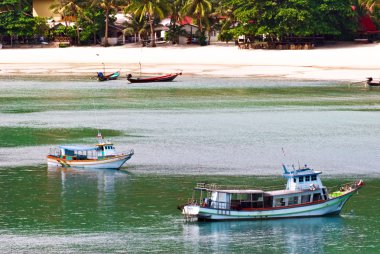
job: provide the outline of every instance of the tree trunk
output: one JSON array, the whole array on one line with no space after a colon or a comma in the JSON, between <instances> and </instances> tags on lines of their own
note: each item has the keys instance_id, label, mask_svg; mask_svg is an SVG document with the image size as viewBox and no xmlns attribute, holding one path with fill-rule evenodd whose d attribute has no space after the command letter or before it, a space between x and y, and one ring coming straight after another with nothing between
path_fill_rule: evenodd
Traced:
<instances>
[{"instance_id":1,"label":"tree trunk","mask_svg":"<svg viewBox=\"0 0 380 254\"><path fill-rule=\"evenodd\" d=\"M151 34L151 45L152 47L156 47L155 37L154 26L153 22L152 17L153 16L149 15L149 19Z\"/></svg>"},{"instance_id":2,"label":"tree trunk","mask_svg":"<svg viewBox=\"0 0 380 254\"><path fill-rule=\"evenodd\" d=\"M96 38L96 32L94 32L93 34L94 38L93 36L94 41L94 45L98 44L97 43Z\"/></svg>"},{"instance_id":3,"label":"tree trunk","mask_svg":"<svg viewBox=\"0 0 380 254\"><path fill-rule=\"evenodd\" d=\"M108 32L109 16L109 10L107 7L106 12L105 28L104 44L104 47L107 47L108 45Z\"/></svg>"},{"instance_id":4,"label":"tree trunk","mask_svg":"<svg viewBox=\"0 0 380 254\"><path fill-rule=\"evenodd\" d=\"M76 26L77 38L77 45L80 45L80 36L78 22L76 22Z\"/></svg>"},{"instance_id":5,"label":"tree trunk","mask_svg":"<svg viewBox=\"0 0 380 254\"><path fill-rule=\"evenodd\" d=\"M202 28L201 17L199 13L198 15L198 20L199 24L197 25L199 25L199 29L202 34Z\"/></svg>"}]
</instances>

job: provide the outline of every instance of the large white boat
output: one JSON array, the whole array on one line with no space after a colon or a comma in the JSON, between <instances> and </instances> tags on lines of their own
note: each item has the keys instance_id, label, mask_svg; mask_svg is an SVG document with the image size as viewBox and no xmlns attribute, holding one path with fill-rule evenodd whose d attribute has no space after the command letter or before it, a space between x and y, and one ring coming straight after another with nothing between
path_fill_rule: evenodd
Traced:
<instances>
[{"instance_id":1,"label":"large white boat","mask_svg":"<svg viewBox=\"0 0 380 254\"><path fill-rule=\"evenodd\" d=\"M131 158L134 153L133 149L127 152L123 153L117 153L113 144L109 141L104 140L101 134L99 132L98 137L98 143L94 146L63 145L55 148L51 148L49 153L47 157L47 162L48 166L61 167L89 168L110 169L120 169L125 162Z\"/></svg>"},{"instance_id":2,"label":"large white boat","mask_svg":"<svg viewBox=\"0 0 380 254\"><path fill-rule=\"evenodd\" d=\"M225 187L214 184L199 184L194 188L193 195L187 204L182 207L182 213L187 219L196 218L199 220L230 220L267 219L297 217L305 217L331 215L338 215L346 202L356 191L364 185L364 182L360 180L349 184L344 184L334 192L329 193L327 189L322 183L320 177L321 172L306 167L301 169L294 169L290 171L283 165L284 172L283 176L287 179L286 189L280 190L265 191L260 189L252 189L233 187Z\"/></svg>"}]
</instances>

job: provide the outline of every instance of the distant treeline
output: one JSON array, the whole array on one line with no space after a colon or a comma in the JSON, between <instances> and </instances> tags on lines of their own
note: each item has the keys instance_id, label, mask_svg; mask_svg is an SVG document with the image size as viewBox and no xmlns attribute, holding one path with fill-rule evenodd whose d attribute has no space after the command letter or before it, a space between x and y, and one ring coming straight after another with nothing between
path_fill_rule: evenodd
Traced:
<instances>
[{"instance_id":1,"label":"distant treeline","mask_svg":"<svg viewBox=\"0 0 380 254\"><path fill-rule=\"evenodd\" d=\"M153 46L155 46L155 28L163 18L170 17L171 22L165 39L174 43L178 42L179 35L185 35L185 31L181 27L181 22L186 16L193 18L193 23L199 27L197 34L200 44L206 44L207 38L214 31L218 32L220 40L225 41L235 40L239 36L244 35L248 37L272 41L291 36L325 36L337 39L349 39L353 37L359 26L358 20L362 16L369 15L377 25L379 18L379 7L380 0L268 0L222 0L59 0L50 8L53 13L60 14L65 25L49 27L46 18L32 16L32 0L1 0L0 5L0 42L7 43L21 42L28 43L38 42L41 37L49 39L59 35L69 37L77 44L98 43L101 37L108 38L110 29L115 29L116 13L121 12L126 13L128 21L118 28L123 34L139 39L149 39Z\"/></svg>"}]
</instances>

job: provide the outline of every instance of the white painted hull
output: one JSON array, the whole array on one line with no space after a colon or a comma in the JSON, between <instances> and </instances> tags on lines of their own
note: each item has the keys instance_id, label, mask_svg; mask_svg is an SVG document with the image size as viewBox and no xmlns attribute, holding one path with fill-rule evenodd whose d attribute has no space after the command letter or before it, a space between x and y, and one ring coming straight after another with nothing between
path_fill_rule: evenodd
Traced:
<instances>
[{"instance_id":1,"label":"white painted hull","mask_svg":"<svg viewBox=\"0 0 380 254\"><path fill-rule=\"evenodd\" d=\"M353 195L354 191L352 191L344 195L321 203L318 203L294 207L284 208L268 209L264 210L244 211L228 210L208 208L202 207L198 205L186 205L183 209L183 214L188 217L195 217L201 220L249 220L272 219L281 218L304 217L311 217L329 215L335 214L335 215L339 214L342 208L349 198Z\"/></svg>"},{"instance_id":2,"label":"white painted hull","mask_svg":"<svg viewBox=\"0 0 380 254\"><path fill-rule=\"evenodd\" d=\"M57 167L65 167L86 168L111 169L117 169L121 168L124 163L132 157L133 153L129 153L131 154L125 154L116 156L108 159L96 160L71 160L71 161L60 159L61 158L49 157L47 158L47 162L48 166Z\"/></svg>"}]
</instances>

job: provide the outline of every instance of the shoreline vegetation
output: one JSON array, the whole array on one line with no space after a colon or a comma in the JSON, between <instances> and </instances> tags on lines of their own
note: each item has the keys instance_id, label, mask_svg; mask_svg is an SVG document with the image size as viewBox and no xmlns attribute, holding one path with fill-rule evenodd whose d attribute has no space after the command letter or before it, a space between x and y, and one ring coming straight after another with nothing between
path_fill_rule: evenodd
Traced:
<instances>
[{"instance_id":1,"label":"shoreline vegetation","mask_svg":"<svg viewBox=\"0 0 380 254\"><path fill-rule=\"evenodd\" d=\"M120 70L124 78L129 72L136 76L140 74L140 62L142 75L177 72L182 71L184 75L190 75L214 77L253 78L273 78L356 82L365 81L366 77L380 78L380 64L376 56L380 54L380 43L367 44L341 43L322 46L309 50L279 50L241 49L232 44L219 44L202 47L197 46L163 45L153 48L142 47L135 44L131 45L108 47L97 46L60 48L0 49L0 79L12 76L72 76L76 75L94 77L99 70L108 73Z\"/></svg>"}]
</instances>

